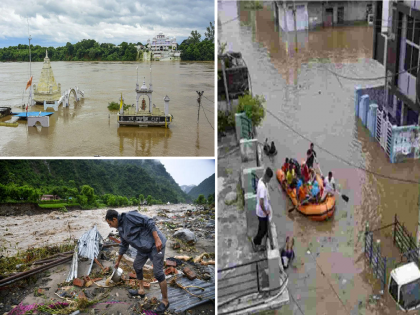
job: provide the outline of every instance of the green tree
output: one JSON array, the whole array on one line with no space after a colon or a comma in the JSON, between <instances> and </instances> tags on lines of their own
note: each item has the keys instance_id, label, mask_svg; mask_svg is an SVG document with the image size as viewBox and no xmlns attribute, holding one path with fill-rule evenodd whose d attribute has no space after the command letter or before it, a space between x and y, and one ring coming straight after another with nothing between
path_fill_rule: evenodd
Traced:
<instances>
[{"instance_id":1,"label":"green tree","mask_svg":"<svg viewBox=\"0 0 420 315\"><path fill-rule=\"evenodd\" d=\"M209 204L213 204L214 202L215 194L210 194L207 199L207 203Z\"/></svg>"},{"instance_id":2,"label":"green tree","mask_svg":"<svg viewBox=\"0 0 420 315\"><path fill-rule=\"evenodd\" d=\"M263 96L257 96L253 97L249 94L239 97L239 101L236 110L237 113L245 112L247 117L252 120L253 126L259 126L264 118L265 116L265 110L263 106L263 103L265 100Z\"/></svg>"},{"instance_id":3,"label":"green tree","mask_svg":"<svg viewBox=\"0 0 420 315\"><path fill-rule=\"evenodd\" d=\"M90 205L94 205L95 202L94 189L88 185L83 185L81 189L81 194L87 198L87 204Z\"/></svg>"},{"instance_id":4,"label":"green tree","mask_svg":"<svg viewBox=\"0 0 420 315\"><path fill-rule=\"evenodd\" d=\"M197 204L201 205L206 203L206 200L203 194L200 194L195 202Z\"/></svg>"},{"instance_id":5,"label":"green tree","mask_svg":"<svg viewBox=\"0 0 420 315\"><path fill-rule=\"evenodd\" d=\"M201 38L201 34L196 30L191 32L191 36L188 38L191 45L192 44L197 44L199 43Z\"/></svg>"},{"instance_id":6,"label":"green tree","mask_svg":"<svg viewBox=\"0 0 420 315\"><path fill-rule=\"evenodd\" d=\"M205 38L213 43L214 41L214 30L215 32L214 25L211 23L213 22L210 22L210 26L206 28L208 30L205 33Z\"/></svg>"},{"instance_id":7,"label":"green tree","mask_svg":"<svg viewBox=\"0 0 420 315\"><path fill-rule=\"evenodd\" d=\"M139 198L140 203L143 203L144 199L144 195L142 193L141 195L140 193Z\"/></svg>"},{"instance_id":8,"label":"green tree","mask_svg":"<svg viewBox=\"0 0 420 315\"><path fill-rule=\"evenodd\" d=\"M152 204L153 197L150 195L149 194L147 198L146 201L147 199L147 204L150 205Z\"/></svg>"}]
</instances>

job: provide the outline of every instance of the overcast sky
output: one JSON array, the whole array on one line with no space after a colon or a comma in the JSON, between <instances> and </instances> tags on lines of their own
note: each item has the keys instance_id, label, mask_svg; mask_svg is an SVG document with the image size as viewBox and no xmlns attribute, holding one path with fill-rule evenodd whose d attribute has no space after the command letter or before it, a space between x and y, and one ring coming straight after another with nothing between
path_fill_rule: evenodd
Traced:
<instances>
[{"instance_id":1,"label":"overcast sky","mask_svg":"<svg viewBox=\"0 0 420 315\"><path fill-rule=\"evenodd\" d=\"M204 33L210 22L214 23L214 0L156 0L152 1L106 0L22 0L0 0L0 48L28 43L28 21L33 44L44 46L62 46L69 42L73 44L83 39L93 39L101 43L108 43L119 44L124 41L135 43L140 42L144 44L160 32L168 36L177 38L178 45L190 35L192 30L197 30L204 37Z\"/></svg>"},{"instance_id":2,"label":"overcast sky","mask_svg":"<svg viewBox=\"0 0 420 315\"><path fill-rule=\"evenodd\" d=\"M164 165L166 170L179 185L199 185L201 182L215 173L215 159L160 159L161 163Z\"/></svg>"}]
</instances>

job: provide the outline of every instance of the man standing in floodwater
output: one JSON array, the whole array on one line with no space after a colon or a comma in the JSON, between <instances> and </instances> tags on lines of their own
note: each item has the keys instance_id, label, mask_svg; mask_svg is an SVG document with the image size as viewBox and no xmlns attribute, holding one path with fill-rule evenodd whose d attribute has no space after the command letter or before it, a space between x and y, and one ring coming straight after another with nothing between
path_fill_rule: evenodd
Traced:
<instances>
[{"instance_id":1,"label":"man standing in floodwater","mask_svg":"<svg viewBox=\"0 0 420 315\"><path fill-rule=\"evenodd\" d=\"M136 296L145 297L145 292L143 284L143 266L149 258L153 264L153 272L155 277L159 283L162 295L162 301L158 306L156 310L158 314L164 313L168 309L169 305L167 294L167 283L163 269L164 265L164 258L166 239L160 230L156 227L153 219L141 214L136 211L132 211L120 214L115 210L108 210L105 218L110 227L117 228L121 239L119 254L115 267L118 268L123 255L128 249L130 245L137 250L137 255L134 261L133 266L139 281L139 290L128 289L130 296Z\"/></svg>"}]
</instances>

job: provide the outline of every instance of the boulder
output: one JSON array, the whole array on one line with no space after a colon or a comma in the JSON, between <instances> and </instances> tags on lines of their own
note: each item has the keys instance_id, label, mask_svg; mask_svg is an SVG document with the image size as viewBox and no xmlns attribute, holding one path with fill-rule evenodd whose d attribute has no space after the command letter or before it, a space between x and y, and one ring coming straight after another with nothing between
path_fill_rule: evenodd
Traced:
<instances>
[{"instance_id":1,"label":"boulder","mask_svg":"<svg viewBox=\"0 0 420 315\"><path fill-rule=\"evenodd\" d=\"M197 242L197 238L193 232L188 229L182 229L174 233L173 237L181 240L188 243L195 243Z\"/></svg>"},{"instance_id":2,"label":"boulder","mask_svg":"<svg viewBox=\"0 0 420 315\"><path fill-rule=\"evenodd\" d=\"M237 193L233 191L231 192L229 192L226 196L224 201L226 202L224 203L228 205L234 203L237 199Z\"/></svg>"}]
</instances>

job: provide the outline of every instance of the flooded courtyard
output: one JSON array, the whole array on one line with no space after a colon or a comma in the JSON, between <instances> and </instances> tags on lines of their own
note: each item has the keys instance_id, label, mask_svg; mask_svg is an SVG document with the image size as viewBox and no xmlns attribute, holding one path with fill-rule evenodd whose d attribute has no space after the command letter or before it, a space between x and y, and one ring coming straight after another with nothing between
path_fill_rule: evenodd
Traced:
<instances>
[{"instance_id":1,"label":"flooded courtyard","mask_svg":"<svg viewBox=\"0 0 420 315\"><path fill-rule=\"evenodd\" d=\"M356 86L366 87L384 84L384 80L361 81L356 78L372 78L384 76L385 68L372 58L373 30L369 25L347 26L298 32L296 50L295 33L283 34L278 30L270 3L265 3L262 10L245 10L238 2L218 1L218 32L220 43L226 43L226 51L240 52L249 69L253 94L265 96L267 112L261 127L257 128L257 138L261 143L267 139L275 142L278 152L272 161L265 157L263 164L275 170L281 167L286 157L292 157L300 161L305 158L310 141L314 142L319 164L324 174L331 171L342 193L350 197L348 204L337 195L336 211L332 220L320 223L311 221L295 212L289 213L292 204L278 186L277 180L273 178L270 183L271 189L270 194L280 245L284 245L286 236L293 235L297 241L295 247L297 258L293 268L288 271L291 303L280 310L281 314L397 314L396 304L387 296L372 304L360 297L376 294L381 290L380 283L373 278L371 269L364 261L364 244L363 237L367 222L374 229L394 222L395 213L413 236L417 232L419 186L378 176L371 174L376 173L405 180L417 181L420 176L420 166L418 162L391 164L381 146L370 136L369 132L354 115L354 90ZM249 240L233 237L231 231L238 219L236 211L219 218L219 248L223 247L224 251L218 254L219 270L239 259L243 262L257 259L258 255L251 252ZM219 215L224 208L223 199L230 187L234 191L240 168L240 159L219 150L219 154L227 157L219 160L219 183L226 183L219 186ZM387 240L381 235L382 249L386 253ZM338 77L331 72L355 79L351 80ZM322 308L330 302L331 308Z\"/></svg>"},{"instance_id":2,"label":"flooded courtyard","mask_svg":"<svg viewBox=\"0 0 420 315\"><path fill-rule=\"evenodd\" d=\"M18 127L0 127L0 150L2 156L185 156L214 156L214 62L158 62L146 63L124 62L50 62L57 83L61 83L62 91L78 86L84 93L85 97L78 102L71 95L69 107L60 106L56 113L51 107L45 111L54 112L50 117L50 128L41 128L40 126L28 128L25 120L18 120ZM107 107L110 102L119 102L122 93L125 104L136 104L136 97L137 65L140 86L145 76L146 85L150 83L150 65L152 69L152 79L153 87L152 102L163 111L164 105L163 99L167 94L170 98L169 111L175 118L168 129L160 128L119 127L117 121L117 111L110 112ZM29 76L29 63L0 63L0 89L2 93L0 106L12 106L12 112L24 111L19 105L28 102L28 93L22 94ZM32 62L33 83L37 85L41 72L43 62ZM204 91L199 123L197 123L198 104L196 91ZM34 105L29 111L44 111L43 105ZM12 115L0 119L0 122L11 121Z\"/></svg>"}]
</instances>

